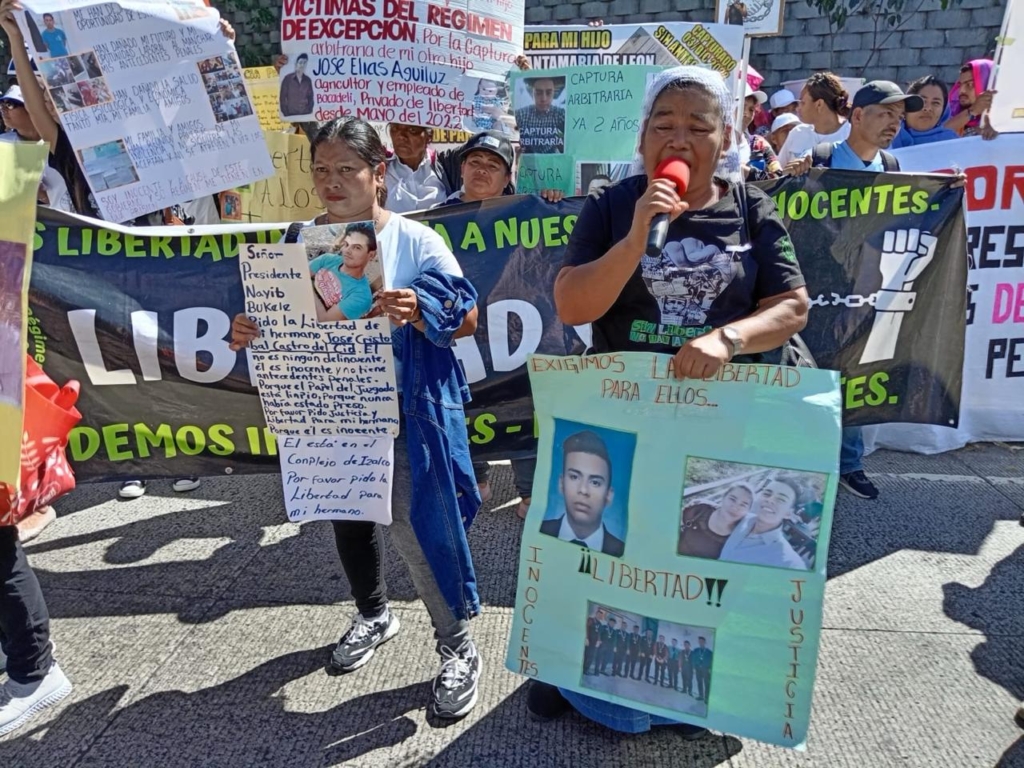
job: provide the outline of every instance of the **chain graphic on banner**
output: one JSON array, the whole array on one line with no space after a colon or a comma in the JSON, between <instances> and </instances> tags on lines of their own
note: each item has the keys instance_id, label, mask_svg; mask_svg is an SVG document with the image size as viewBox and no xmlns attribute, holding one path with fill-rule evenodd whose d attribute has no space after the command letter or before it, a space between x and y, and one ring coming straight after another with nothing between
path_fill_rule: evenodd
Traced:
<instances>
[{"instance_id":1,"label":"chain graphic on banner","mask_svg":"<svg viewBox=\"0 0 1024 768\"><path fill-rule=\"evenodd\" d=\"M876 311L872 327L859 364L888 360L894 357L903 316L913 310L917 293L911 289L916 280L933 260L938 240L931 233L917 229L902 229L884 232L879 267L882 277L882 289L867 296L853 294L845 296L832 292L829 300L822 293L810 301L810 306L843 306L854 308L871 305Z\"/></svg>"}]
</instances>

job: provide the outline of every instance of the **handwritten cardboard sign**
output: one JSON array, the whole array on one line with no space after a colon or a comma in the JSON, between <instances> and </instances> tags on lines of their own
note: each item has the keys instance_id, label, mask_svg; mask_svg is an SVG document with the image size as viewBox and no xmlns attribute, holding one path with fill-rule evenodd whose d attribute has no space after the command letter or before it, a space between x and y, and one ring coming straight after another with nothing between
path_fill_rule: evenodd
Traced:
<instances>
[{"instance_id":1,"label":"handwritten cardboard sign","mask_svg":"<svg viewBox=\"0 0 1024 768\"><path fill-rule=\"evenodd\" d=\"M382 318L321 322L318 317L305 245L283 244L274 246L246 244L239 253L248 316L256 319L262 335L250 345L255 375L267 423L276 434L303 436L393 436L398 433L399 413L389 320Z\"/></svg>"},{"instance_id":2,"label":"handwritten cardboard sign","mask_svg":"<svg viewBox=\"0 0 1024 768\"><path fill-rule=\"evenodd\" d=\"M290 521L323 520L357 520L391 524L390 508L394 442L393 438L327 437L309 438L289 436L281 439L278 444L281 458L281 471L286 509Z\"/></svg>"},{"instance_id":3,"label":"handwritten cardboard sign","mask_svg":"<svg viewBox=\"0 0 1024 768\"><path fill-rule=\"evenodd\" d=\"M841 427L838 372L730 362L709 380L675 380L668 355L624 353L565 358L532 356L528 364L540 433L531 509L524 529L514 623L506 660L509 669L582 694L732 734L799 748L807 736L821 622L827 553L837 482Z\"/></svg>"},{"instance_id":4,"label":"handwritten cardboard sign","mask_svg":"<svg viewBox=\"0 0 1024 768\"><path fill-rule=\"evenodd\" d=\"M522 50L524 0L344 0L334 5L316 0L284 0L280 45L290 61L281 71L280 104L282 117L287 121L326 120L348 113L373 122L395 122L461 131L464 119L474 117L473 101L481 78L501 82Z\"/></svg>"},{"instance_id":5,"label":"handwritten cardboard sign","mask_svg":"<svg viewBox=\"0 0 1024 768\"><path fill-rule=\"evenodd\" d=\"M87 1L27 0L17 19L104 220L122 222L272 175L273 170L233 44L218 29L219 14L200 0L177 0L173 3L149 3L136 0L99 4Z\"/></svg>"}]
</instances>

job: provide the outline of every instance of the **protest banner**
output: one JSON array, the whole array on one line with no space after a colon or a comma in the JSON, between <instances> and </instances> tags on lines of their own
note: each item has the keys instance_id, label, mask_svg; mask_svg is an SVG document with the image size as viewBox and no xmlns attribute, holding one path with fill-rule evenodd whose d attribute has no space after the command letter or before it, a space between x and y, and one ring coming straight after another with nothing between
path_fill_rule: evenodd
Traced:
<instances>
[{"instance_id":1,"label":"protest banner","mask_svg":"<svg viewBox=\"0 0 1024 768\"><path fill-rule=\"evenodd\" d=\"M279 90L279 82L277 70L273 67L261 67L245 68L243 72L261 128L266 132L275 131L290 131L293 127L281 119L278 100Z\"/></svg>"},{"instance_id":2,"label":"protest banner","mask_svg":"<svg viewBox=\"0 0 1024 768\"><path fill-rule=\"evenodd\" d=\"M540 431L531 507L524 525L514 619L506 659L509 670L579 693L720 731L802 749L807 734L821 627L828 547L837 482L841 419L839 373L832 371L729 362L710 380L675 380L668 355L620 353L570 358L532 356L528 364Z\"/></svg>"},{"instance_id":3,"label":"protest banner","mask_svg":"<svg viewBox=\"0 0 1024 768\"><path fill-rule=\"evenodd\" d=\"M739 26L747 37L752 37L782 35L784 23L784 0L716 0L715 19L718 24Z\"/></svg>"},{"instance_id":4,"label":"protest banner","mask_svg":"<svg viewBox=\"0 0 1024 768\"><path fill-rule=\"evenodd\" d=\"M104 220L127 222L139 216L269 176L273 171L233 45L220 33L218 12L198 0L152 3L141 0L101 3L94 0L26 0L18 21Z\"/></svg>"},{"instance_id":5,"label":"protest banner","mask_svg":"<svg viewBox=\"0 0 1024 768\"><path fill-rule=\"evenodd\" d=\"M23 430L25 371L25 351L28 347L28 315L30 275L33 254L31 246L34 232L36 199L47 157L46 146L25 142L0 142L0 210L4 211L0 219L0 492L3 485L16 492L20 484L20 462Z\"/></svg>"},{"instance_id":6,"label":"protest banner","mask_svg":"<svg viewBox=\"0 0 1024 768\"><path fill-rule=\"evenodd\" d=\"M861 172L813 170L803 178L788 177L761 185L774 199L793 240L811 298L811 322L801 334L820 367L842 371L844 423L850 426L892 421L927 422L956 427L962 382L967 274L964 246L963 191L951 189L949 178L886 174L867 176ZM916 418L914 400L930 403L930 418ZM896 406L886 419L874 419L865 412ZM920 296L942 297L921 313ZM940 343L925 343L926 335Z\"/></svg>"},{"instance_id":7,"label":"protest banner","mask_svg":"<svg viewBox=\"0 0 1024 768\"><path fill-rule=\"evenodd\" d=\"M927 145L896 150L902 169L913 172L946 171L953 166L963 169L969 178L965 194L967 235L969 296L966 314L966 353L960 423L957 429L926 425L888 424L865 432L866 444L931 454L955 449L976 441L1019 441L1024 439L1024 402L1019 381L1024 375L1024 190L1024 169L1017 160L1024 152L1024 136L1008 134L989 142L977 137L942 143L942 153Z\"/></svg>"},{"instance_id":8,"label":"protest banner","mask_svg":"<svg viewBox=\"0 0 1024 768\"><path fill-rule=\"evenodd\" d=\"M264 131L264 137L274 171L274 175L239 189L240 209L238 220L251 223L266 223L304 221L311 220L324 209L311 178L311 159L309 139L303 134Z\"/></svg>"},{"instance_id":9,"label":"protest banner","mask_svg":"<svg viewBox=\"0 0 1024 768\"><path fill-rule=\"evenodd\" d=\"M988 89L997 92L988 115L993 129L1002 132L1024 132L1024 85L1019 74L1024 71L1024 5L1018 0L1008 0L994 61L995 65Z\"/></svg>"},{"instance_id":10,"label":"protest banner","mask_svg":"<svg viewBox=\"0 0 1024 768\"><path fill-rule=\"evenodd\" d=\"M110 226L41 208L30 297L38 334L32 336L33 350L55 380L80 379L83 423L72 436L70 455L81 479L277 471L277 443L264 425L247 356L226 349L231 317L245 306L236 258L239 242L277 243L282 229L261 225L154 231ZM949 191L942 179L830 171L838 180L822 182L817 171L807 177L808 199L786 186L785 208L793 207L792 237L815 305L805 334L820 359L853 367L843 374L845 417L853 426L901 421L947 425L957 414L964 320L963 295L950 286L965 284L962 234L957 240L960 191ZM532 455L536 450L533 404L525 366L528 354L577 355L590 344L589 327L571 328L558 321L552 290L582 200L549 204L531 195L441 208L412 216L434 228L452 247L466 276L479 291L479 325L475 336L457 340L454 349L466 373L473 396L466 415L474 457L495 460ZM886 232L914 227L938 234L932 261L913 284L913 310L904 314L892 359L860 362L878 310L869 297L881 288L879 261ZM912 202L923 189L931 200L921 215L902 210L906 184ZM829 191L827 208L818 194L826 183L829 190L847 189L847 217L840 214L841 191ZM862 307L845 306L852 296L866 297ZM1010 399L1001 408L1024 408Z\"/></svg>"},{"instance_id":11,"label":"protest banner","mask_svg":"<svg viewBox=\"0 0 1024 768\"><path fill-rule=\"evenodd\" d=\"M436 3L429 0L345 0L335 4L312 0L285 0L282 13L281 48L290 59L280 73L280 106L282 118L289 121L326 121L347 113L372 121L394 122L457 130L463 129L463 118L473 117L473 100L481 79L500 84L522 50L524 0L504 0L487 3Z\"/></svg>"}]
</instances>

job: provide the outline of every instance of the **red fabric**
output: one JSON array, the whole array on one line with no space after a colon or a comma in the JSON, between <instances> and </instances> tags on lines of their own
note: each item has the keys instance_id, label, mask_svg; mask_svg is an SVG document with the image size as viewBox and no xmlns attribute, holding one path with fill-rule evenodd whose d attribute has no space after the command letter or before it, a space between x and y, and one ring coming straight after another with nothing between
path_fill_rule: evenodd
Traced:
<instances>
[{"instance_id":1,"label":"red fabric","mask_svg":"<svg viewBox=\"0 0 1024 768\"><path fill-rule=\"evenodd\" d=\"M39 508L46 506L75 487L74 474L66 458L66 450L69 434L82 418L75 405L79 395L79 383L73 380L59 388L30 356L27 361L24 406L24 418L21 463L21 489L17 492L6 483L0 483L0 526L12 526Z\"/></svg>"},{"instance_id":2,"label":"red fabric","mask_svg":"<svg viewBox=\"0 0 1024 768\"><path fill-rule=\"evenodd\" d=\"M748 65L746 76L747 81L753 90L758 90L764 79L752 66Z\"/></svg>"}]
</instances>

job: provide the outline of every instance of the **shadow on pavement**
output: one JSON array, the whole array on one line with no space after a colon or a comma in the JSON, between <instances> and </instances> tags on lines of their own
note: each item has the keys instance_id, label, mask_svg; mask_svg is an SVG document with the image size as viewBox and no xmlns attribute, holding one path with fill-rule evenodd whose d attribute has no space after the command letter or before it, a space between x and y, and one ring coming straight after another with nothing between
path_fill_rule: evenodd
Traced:
<instances>
[{"instance_id":1,"label":"shadow on pavement","mask_svg":"<svg viewBox=\"0 0 1024 768\"><path fill-rule=\"evenodd\" d=\"M429 696L429 682L347 699L324 711L300 712L282 689L290 683L311 674L321 674L328 649L320 648L278 656L225 683L193 692L167 691L149 695L112 713L128 689L120 685L69 705L43 728L27 730L0 744L0 764L8 768L47 768L74 764L88 750L88 766L302 766L371 765L360 758L371 752L401 745L417 733L420 721L408 715L424 706ZM635 764L640 748L648 763L655 754L664 757L650 764L683 765L710 768L725 763L742 748L733 737L711 737L696 743L685 742L666 728L638 737L624 737L599 728L574 715L546 725L532 723L526 716L524 686L480 719L432 730L421 739L420 754L410 754L406 745L400 761L375 755L373 764L395 766L525 766L543 768L547 766ZM447 735L455 729L462 731L456 738Z\"/></svg>"},{"instance_id":2,"label":"shadow on pavement","mask_svg":"<svg viewBox=\"0 0 1024 768\"><path fill-rule=\"evenodd\" d=\"M995 565L983 583L975 589L956 582L944 584L943 610L948 617L984 634L986 639L972 650L971 657L977 673L1007 690L1018 701L1024 700L1024 614L1021 610L1021 596L1024 592L1024 544L1010 555ZM1020 764L1024 766L1024 751L1022 751ZM1012 719L1013 710L1006 714Z\"/></svg>"},{"instance_id":3,"label":"shadow on pavement","mask_svg":"<svg viewBox=\"0 0 1024 768\"><path fill-rule=\"evenodd\" d=\"M876 501L860 501L841 491L837 498L828 561L828 578L835 578L902 550L975 555L990 534L996 521L1017 520L1023 512L1014 502L990 486L978 481L940 481L881 478L878 483L882 496ZM975 474L965 467L964 474Z\"/></svg>"}]
</instances>

